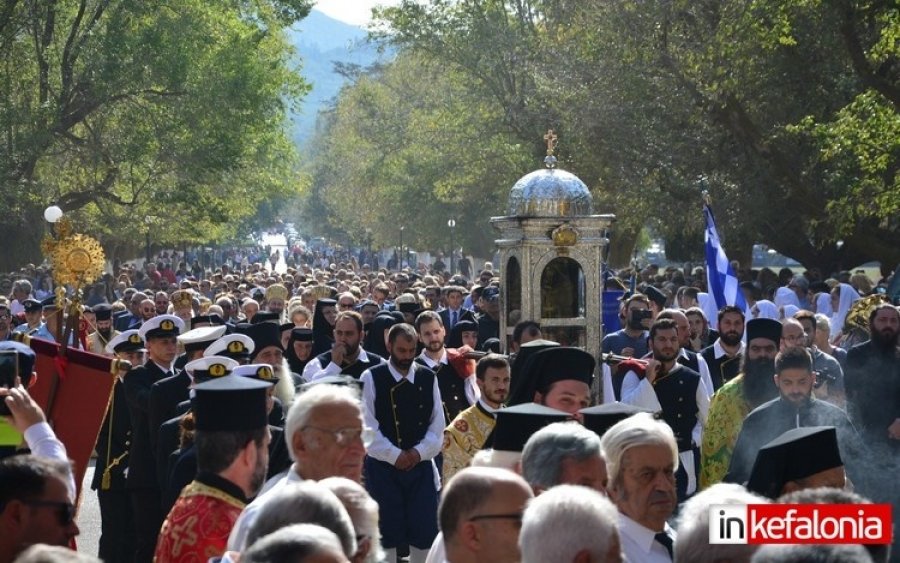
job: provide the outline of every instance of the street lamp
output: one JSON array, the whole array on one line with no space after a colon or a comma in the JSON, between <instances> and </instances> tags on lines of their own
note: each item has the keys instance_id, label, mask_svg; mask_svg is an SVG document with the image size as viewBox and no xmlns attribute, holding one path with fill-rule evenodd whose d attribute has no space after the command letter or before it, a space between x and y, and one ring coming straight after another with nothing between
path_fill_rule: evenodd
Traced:
<instances>
[{"instance_id":1,"label":"street lamp","mask_svg":"<svg viewBox=\"0 0 900 563\"><path fill-rule=\"evenodd\" d=\"M61 208L55 205L52 205L45 209L44 213L44 217L47 222L51 223L55 223L59 221L63 216L63 212Z\"/></svg>"},{"instance_id":2,"label":"street lamp","mask_svg":"<svg viewBox=\"0 0 900 563\"><path fill-rule=\"evenodd\" d=\"M146 256L145 264L151 262L151 242L150 233L152 225L157 221L155 216L145 216L146 234L146 246L145 250Z\"/></svg>"},{"instance_id":3,"label":"street lamp","mask_svg":"<svg viewBox=\"0 0 900 563\"><path fill-rule=\"evenodd\" d=\"M454 231L456 224L456 220L452 218L447 221L447 224L450 230L450 272L451 276L455 274L454 245Z\"/></svg>"},{"instance_id":4,"label":"street lamp","mask_svg":"<svg viewBox=\"0 0 900 563\"><path fill-rule=\"evenodd\" d=\"M406 227L402 226L400 228L400 245L398 253L397 270L400 271L402 270L402 265L403 259L402 261L403 251L403 233Z\"/></svg>"}]
</instances>

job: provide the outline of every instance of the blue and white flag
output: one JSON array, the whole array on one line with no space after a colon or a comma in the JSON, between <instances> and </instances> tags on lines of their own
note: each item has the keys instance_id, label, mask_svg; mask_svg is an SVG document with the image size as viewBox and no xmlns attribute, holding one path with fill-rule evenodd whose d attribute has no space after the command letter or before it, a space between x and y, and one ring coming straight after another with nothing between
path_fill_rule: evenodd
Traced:
<instances>
[{"instance_id":1,"label":"blue and white flag","mask_svg":"<svg viewBox=\"0 0 900 563\"><path fill-rule=\"evenodd\" d=\"M740 289L738 280L721 244L717 231L713 214L709 205L704 204L704 213L706 222L705 239L705 250L707 269L707 277L708 293L715 303L717 311L726 305L734 305L742 310L746 310L746 304L743 294Z\"/></svg>"}]
</instances>

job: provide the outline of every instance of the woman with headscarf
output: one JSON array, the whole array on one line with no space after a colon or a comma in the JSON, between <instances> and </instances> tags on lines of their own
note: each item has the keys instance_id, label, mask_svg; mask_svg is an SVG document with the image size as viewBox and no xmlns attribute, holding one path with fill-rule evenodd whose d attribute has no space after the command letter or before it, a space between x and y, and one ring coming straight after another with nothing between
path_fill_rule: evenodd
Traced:
<instances>
[{"instance_id":1,"label":"woman with headscarf","mask_svg":"<svg viewBox=\"0 0 900 563\"><path fill-rule=\"evenodd\" d=\"M860 299L860 294L850 285L845 283L841 283L831 291L831 305L835 312L832 315L830 324L831 328L831 332L835 339L839 338L843 331L845 319L853 303Z\"/></svg>"},{"instance_id":2,"label":"woman with headscarf","mask_svg":"<svg viewBox=\"0 0 900 563\"><path fill-rule=\"evenodd\" d=\"M779 310L772 301L766 300L758 300L751 309L752 318L761 318L779 320Z\"/></svg>"},{"instance_id":3,"label":"woman with headscarf","mask_svg":"<svg viewBox=\"0 0 900 563\"><path fill-rule=\"evenodd\" d=\"M312 353L313 345L313 333L311 329L303 327L296 327L291 330L290 338L285 350L284 356L288 363L293 374L302 374L307 363L314 357Z\"/></svg>"},{"instance_id":4,"label":"woman with headscarf","mask_svg":"<svg viewBox=\"0 0 900 563\"><path fill-rule=\"evenodd\" d=\"M815 313L824 315L830 319L834 312L831 306L831 295L829 291L822 291L816 295L815 301L816 305L815 304L816 309Z\"/></svg>"},{"instance_id":5,"label":"woman with headscarf","mask_svg":"<svg viewBox=\"0 0 900 563\"><path fill-rule=\"evenodd\" d=\"M313 345L312 358L320 354L329 351L333 345L334 341L334 325L337 314L335 299L320 299L316 302L313 320Z\"/></svg>"},{"instance_id":6,"label":"woman with headscarf","mask_svg":"<svg viewBox=\"0 0 900 563\"><path fill-rule=\"evenodd\" d=\"M785 305L791 305L796 306L799 310L800 304L799 299L793 290L786 286L777 287L774 298L774 304L779 310L783 310Z\"/></svg>"},{"instance_id":7,"label":"woman with headscarf","mask_svg":"<svg viewBox=\"0 0 900 563\"><path fill-rule=\"evenodd\" d=\"M367 329L363 347L367 352L371 352L385 358L389 357L386 344L386 335L390 328L396 324L404 322L402 318L402 313L396 312L380 311Z\"/></svg>"}]
</instances>

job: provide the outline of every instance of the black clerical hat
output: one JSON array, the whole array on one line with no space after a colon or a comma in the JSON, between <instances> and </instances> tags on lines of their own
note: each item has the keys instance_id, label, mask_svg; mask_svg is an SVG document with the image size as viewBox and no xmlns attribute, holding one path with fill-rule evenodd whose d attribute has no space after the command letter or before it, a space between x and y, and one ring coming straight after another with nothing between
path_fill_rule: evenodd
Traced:
<instances>
[{"instance_id":1,"label":"black clerical hat","mask_svg":"<svg viewBox=\"0 0 900 563\"><path fill-rule=\"evenodd\" d=\"M454 327L457 331L461 333L463 332L478 331L478 325L476 322L469 320L459 320Z\"/></svg>"},{"instance_id":2,"label":"black clerical hat","mask_svg":"<svg viewBox=\"0 0 900 563\"><path fill-rule=\"evenodd\" d=\"M651 413L651 410L624 403L618 402L613 402L582 409L578 412L583 415L583 425L594 432L601 437L610 428L617 423L635 414L644 412Z\"/></svg>"},{"instance_id":3,"label":"black clerical hat","mask_svg":"<svg viewBox=\"0 0 900 563\"><path fill-rule=\"evenodd\" d=\"M242 323L236 326L237 332L244 334L252 339L254 343L254 350L251 355L251 359L261 352L265 347L275 346L283 351L280 335L279 327L275 324L268 322L264 322L259 324L252 324Z\"/></svg>"},{"instance_id":4,"label":"black clerical hat","mask_svg":"<svg viewBox=\"0 0 900 563\"><path fill-rule=\"evenodd\" d=\"M212 314L195 316L190 319L190 328L193 329L197 328L203 325L216 326L227 325L220 315L214 313Z\"/></svg>"},{"instance_id":5,"label":"black clerical hat","mask_svg":"<svg viewBox=\"0 0 900 563\"><path fill-rule=\"evenodd\" d=\"M266 311L258 311L252 318L250 322L255 325L261 323L270 322L279 323L280 319L280 314L278 313Z\"/></svg>"},{"instance_id":6,"label":"black clerical hat","mask_svg":"<svg viewBox=\"0 0 900 563\"><path fill-rule=\"evenodd\" d=\"M266 391L272 384L233 374L213 379L194 386L196 392L192 405L197 431L217 431L236 432L260 429L267 426Z\"/></svg>"},{"instance_id":7,"label":"black clerical hat","mask_svg":"<svg viewBox=\"0 0 900 563\"><path fill-rule=\"evenodd\" d=\"M773 341L777 347L780 343L782 328L782 324L777 320L765 318L754 318L747 321L746 334L748 343L754 339L759 338L764 338Z\"/></svg>"},{"instance_id":8,"label":"black clerical hat","mask_svg":"<svg viewBox=\"0 0 900 563\"><path fill-rule=\"evenodd\" d=\"M95 314L96 320L100 321L104 321L111 320L112 314L112 309L110 305L105 303L94 305L94 307L90 310Z\"/></svg>"},{"instance_id":9,"label":"black clerical hat","mask_svg":"<svg viewBox=\"0 0 900 563\"><path fill-rule=\"evenodd\" d=\"M529 397L519 389L525 387L525 374L527 365L533 356L539 352L546 349L560 346L559 343L547 340L538 339L522 344L512 360L510 388L508 405L513 405L525 403L529 403L533 401L533 389Z\"/></svg>"},{"instance_id":10,"label":"black clerical hat","mask_svg":"<svg viewBox=\"0 0 900 563\"><path fill-rule=\"evenodd\" d=\"M832 426L819 426L795 428L787 431L765 445L759 450L747 484L748 490L774 499L780 495L785 484L791 481L796 481L826 470L843 466L838 446L836 429Z\"/></svg>"},{"instance_id":11,"label":"black clerical hat","mask_svg":"<svg viewBox=\"0 0 900 563\"><path fill-rule=\"evenodd\" d=\"M520 404L533 401L535 392L546 393L548 388L554 383L566 380L574 380L581 381L590 386L593 381L593 374L596 362L591 354L579 348L558 346L542 350L532 356L520 375L522 382L516 386L516 397L511 396L509 404Z\"/></svg>"},{"instance_id":12,"label":"black clerical hat","mask_svg":"<svg viewBox=\"0 0 900 563\"><path fill-rule=\"evenodd\" d=\"M313 332L311 328L300 327L292 328L291 335L291 340L296 341L310 342L313 341Z\"/></svg>"},{"instance_id":13,"label":"black clerical hat","mask_svg":"<svg viewBox=\"0 0 900 563\"><path fill-rule=\"evenodd\" d=\"M496 423L490 438L491 447L496 450L521 452L529 438L540 429L554 422L562 422L573 419L571 415L563 411L532 403L499 409L496 413Z\"/></svg>"},{"instance_id":14,"label":"black clerical hat","mask_svg":"<svg viewBox=\"0 0 900 563\"><path fill-rule=\"evenodd\" d=\"M646 286L643 291L644 295L645 295L653 302L657 304L660 308L664 308L666 303L667 299L666 295L660 290L653 286Z\"/></svg>"}]
</instances>

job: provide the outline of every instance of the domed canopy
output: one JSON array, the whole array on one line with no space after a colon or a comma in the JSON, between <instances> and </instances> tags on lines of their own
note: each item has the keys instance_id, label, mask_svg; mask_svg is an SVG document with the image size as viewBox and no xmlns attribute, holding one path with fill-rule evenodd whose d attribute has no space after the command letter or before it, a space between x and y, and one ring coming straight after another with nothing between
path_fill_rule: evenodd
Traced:
<instances>
[{"instance_id":1,"label":"domed canopy","mask_svg":"<svg viewBox=\"0 0 900 563\"><path fill-rule=\"evenodd\" d=\"M524 217L563 217L584 216L593 215L593 203L592 196L586 185L576 176L566 171L554 168L535 170L519 179L511 189L508 199L508 215Z\"/></svg>"}]
</instances>

